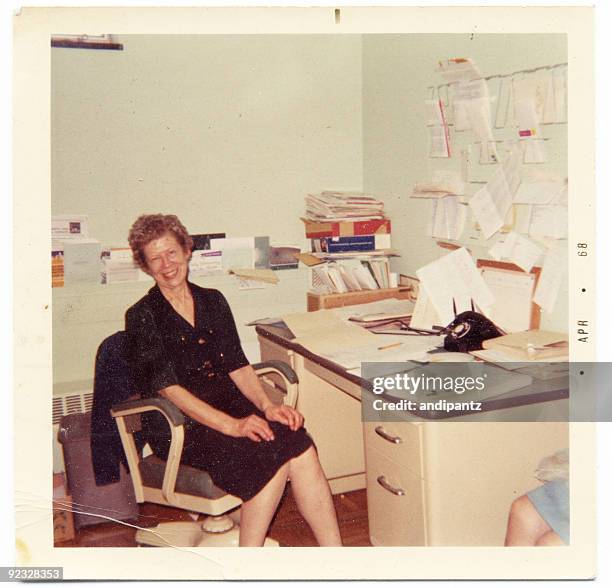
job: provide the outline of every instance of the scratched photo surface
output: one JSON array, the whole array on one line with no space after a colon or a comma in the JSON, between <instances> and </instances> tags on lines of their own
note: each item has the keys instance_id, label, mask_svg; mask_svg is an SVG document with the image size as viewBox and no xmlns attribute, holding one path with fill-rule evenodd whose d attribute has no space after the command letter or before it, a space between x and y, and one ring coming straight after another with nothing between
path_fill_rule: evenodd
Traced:
<instances>
[{"instance_id":1,"label":"scratched photo surface","mask_svg":"<svg viewBox=\"0 0 612 588\"><path fill-rule=\"evenodd\" d=\"M592 53L576 41L591 35L590 9L326 9L132 9L123 16L118 9L24 9L15 20L16 122L15 177L16 250L29 262L16 268L16 394L17 504L17 549L20 565L63 565L65 578L177 579L302 578L585 578L594 574L594 426L588 423L539 422L534 412L554 411L566 401L567 390L528 407L518 399L484 424L474 415L378 422L362 417L362 363L418 360L445 341L435 332L471 310L488 316L503 334L536 329L554 334L555 360L593 360L591 285L594 279L593 218L586 204L593 199ZM276 430L275 449L251 450L234 434L196 434L203 426L155 391L178 383L237 419L250 415L233 374L254 364L265 394L284 405L282 418L296 431ZM164 258L164 268L134 262L127 235L140 214L175 214L195 240L194 255ZM278 469L283 474L265 508L265 550L238 550L239 528L258 518L245 506ZM174 269L194 285L191 312L166 295ZM360 235L359 247L390 250L387 256L319 263L336 248L354 248ZM147 296L156 320L137 326L125 314L158 283L162 288ZM343 206L365 194L377 203L363 213ZM297 464L306 448L321 479ZM365 311L390 317L364 329ZM482 360L499 361L500 347L484 348ZM522 386L548 375L520 374ZM404 336L406 315L419 336ZM504 411L526 411L523 423ZM568 128L576 121L575 137L568 143Z\"/></svg>"}]
</instances>

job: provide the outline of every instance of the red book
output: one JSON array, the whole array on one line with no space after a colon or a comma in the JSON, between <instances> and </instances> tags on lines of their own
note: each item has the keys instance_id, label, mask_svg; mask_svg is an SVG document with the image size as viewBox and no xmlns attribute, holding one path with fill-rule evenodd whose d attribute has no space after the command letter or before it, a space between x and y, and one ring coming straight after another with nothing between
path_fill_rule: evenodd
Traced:
<instances>
[{"instance_id":1,"label":"red book","mask_svg":"<svg viewBox=\"0 0 612 588\"><path fill-rule=\"evenodd\" d=\"M301 218L305 225L306 238L341 237L365 235L388 234L391 232L391 224L390 219L373 219L361 221L334 221L324 222Z\"/></svg>"}]
</instances>

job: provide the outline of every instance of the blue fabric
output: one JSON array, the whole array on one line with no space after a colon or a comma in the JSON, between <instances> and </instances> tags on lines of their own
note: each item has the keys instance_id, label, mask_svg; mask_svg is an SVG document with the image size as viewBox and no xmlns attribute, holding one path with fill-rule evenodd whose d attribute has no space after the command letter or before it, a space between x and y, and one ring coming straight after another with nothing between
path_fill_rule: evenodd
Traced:
<instances>
[{"instance_id":1,"label":"blue fabric","mask_svg":"<svg viewBox=\"0 0 612 588\"><path fill-rule=\"evenodd\" d=\"M528 497L538 512L557 535L561 538L564 543L569 545L570 539L569 487L568 480L562 479L547 482L543 485L527 493Z\"/></svg>"},{"instance_id":2,"label":"blue fabric","mask_svg":"<svg viewBox=\"0 0 612 588\"><path fill-rule=\"evenodd\" d=\"M136 388L127 358L127 337L125 331L120 331L105 339L99 347L96 357L91 426L91 443L92 463L97 485L106 485L120 480L120 463L128 464L115 421L110 412L112 406L127 400L136 394ZM137 447L142 445L136 434Z\"/></svg>"}]
</instances>

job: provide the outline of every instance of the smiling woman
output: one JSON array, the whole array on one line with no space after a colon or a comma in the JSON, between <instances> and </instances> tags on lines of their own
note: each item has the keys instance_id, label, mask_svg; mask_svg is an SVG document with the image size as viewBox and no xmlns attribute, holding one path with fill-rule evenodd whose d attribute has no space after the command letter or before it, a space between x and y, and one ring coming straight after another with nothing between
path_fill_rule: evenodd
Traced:
<instances>
[{"instance_id":1,"label":"smiling woman","mask_svg":"<svg viewBox=\"0 0 612 588\"><path fill-rule=\"evenodd\" d=\"M231 311L223 295L215 290L202 288L187 281L192 242L186 229L176 216L156 214L140 216L130 230L129 241L135 261L155 280L156 286L126 312L126 317L130 362L143 396L163 395L186 415L184 450L181 462L207 471L217 486L243 500L239 545L261 546L289 476L298 506L321 545L340 545L341 541L329 486L321 468L313 442L304 428L302 415L293 408L271 402L242 350ZM147 439L156 454L165 459L169 451L170 435L161 416L154 413L142 418Z\"/></svg>"}]
</instances>

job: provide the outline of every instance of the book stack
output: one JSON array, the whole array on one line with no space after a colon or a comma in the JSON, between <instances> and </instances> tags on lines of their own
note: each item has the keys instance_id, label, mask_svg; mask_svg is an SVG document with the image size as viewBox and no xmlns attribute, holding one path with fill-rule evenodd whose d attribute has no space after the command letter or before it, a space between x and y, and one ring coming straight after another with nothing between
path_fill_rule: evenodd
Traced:
<instances>
[{"instance_id":1,"label":"book stack","mask_svg":"<svg viewBox=\"0 0 612 588\"><path fill-rule=\"evenodd\" d=\"M385 218L354 221L314 221L307 218L301 218L305 225L306 237L311 240L312 251L318 253L327 253L331 254L342 253L385 251L391 249L391 223L389 219Z\"/></svg>"},{"instance_id":2,"label":"book stack","mask_svg":"<svg viewBox=\"0 0 612 588\"><path fill-rule=\"evenodd\" d=\"M306 236L311 242L313 255L327 262L312 267L311 286L313 291L321 294L353 292L353 291L391 288L397 286L389 269L389 256L396 254L391 249L391 221L385 217L356 220L336 220L316 221L309 218L303 218Z\"/></svg>"}]
</instances>

